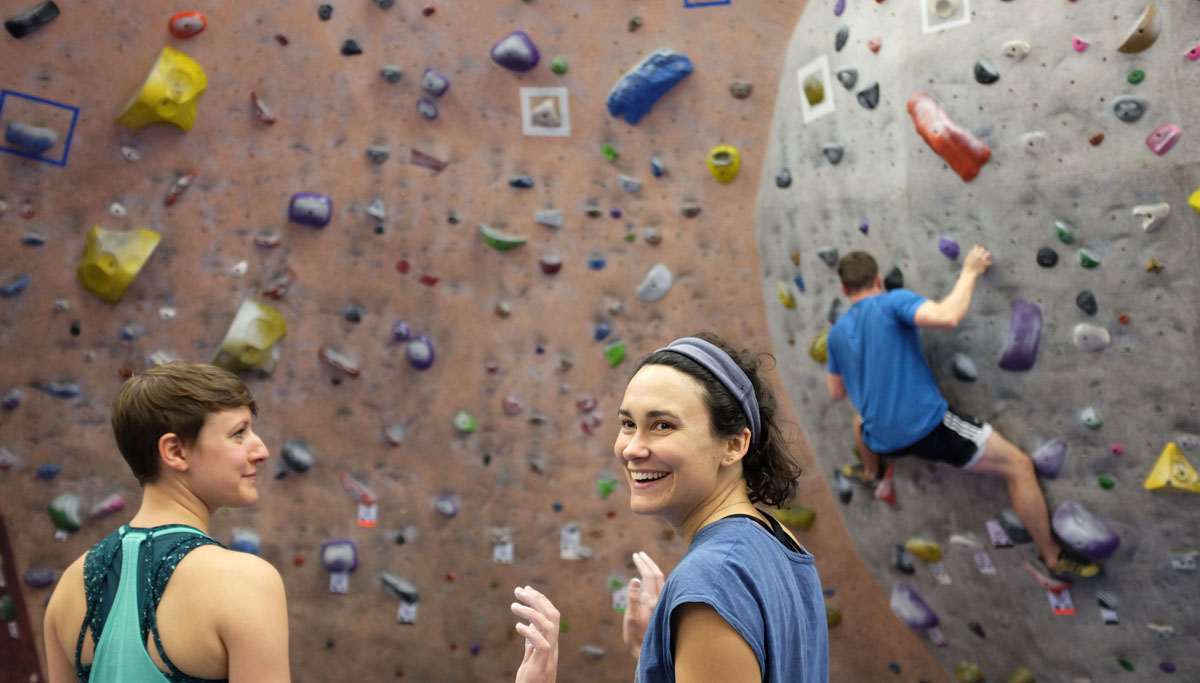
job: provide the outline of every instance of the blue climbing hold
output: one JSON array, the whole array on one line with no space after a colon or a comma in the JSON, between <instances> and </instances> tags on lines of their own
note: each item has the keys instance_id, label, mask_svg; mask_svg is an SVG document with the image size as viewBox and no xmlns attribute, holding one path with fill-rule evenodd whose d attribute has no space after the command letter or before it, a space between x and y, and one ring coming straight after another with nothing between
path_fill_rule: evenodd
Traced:
<instances>
[{"instance_id":1,"label":"blue climbing hold","mask_svg":"<svg viewBox=\"0 0 1200 683\"><path fill-rule=\"evenodd\" d=\"M552 509L556 512L561 512L563 509L563 504L559 502L556 502L552 504Z\"/></svg>"},{"instance_id":2,"label":"blue climbing hold","mask_svg":"<svg viewBox=\"0 0 1200 683\"><path fill-rule=\"evenodd\" d=\"M41 390L55 397L65 399L75 398L81 394L83 389L77 383L52 381L35 385Z\"/></svg>"},{"instance_id":3,"label":"blue climbing hold","mask_svg":"<svg viewBox=\"0 0 1200 683\"><path fill-rule=\"evenodd\" d=\"M21 245L28 246L39 247L45 245L46 241L44 236L36 234L26 234L20 238Z\"/></svg>"},{"instance_id":4,"label":"blue climbing hold","mask_svg":"<svg viewBox=\"0 0 1200 683\"><path fill-rule=\"evenodd\" d=\"M597 341L601 341L608 337L612 330L611 325L606 322L600 322L596 324L594 331L594 339Z\"/></svg>"},{"instance_id":5,"label":"blue climbing hold","mask_svg":"<svg viewBox=\"0 0 1200 683\"><path fill-rule=\"evenodd\" d=\"M804 292L806 288L805 289L805 284L802 276L798 274L795 276L794 281L797 287L800 292Z\"/></svg>"},{"instance_id":6,"label":"blue climbing hold","mask_svg":"<svg viewBox=\"0 0 1200 683\"><path fill-rule=\"evenodd\" d=\"M606 264L606 259L601 256L593 256L588 258L588 266L593 270L600 270L604 268Z\"/></svg>"},{"instance_id":7,"label":"blue climbing hold","mask_svg":"<svg viewBox=\"0 0 1200 683\"><path fill-rule=\"evenodd\" d=\"M50 480L56 477L61 471L61 467L52 463L45 463L37 467L36 472L37 477L44 480Z\"/></svg>"},{"instance_id":8,"label":"blue climbing hold","mask_svg":"<svg viewBox=\"0 0 1200 683\"><path fill-rule=\"evenodd\" d=\"M668 49L660 49L650 54L619 79L605 99L611 116L623 116L630 125L635 124L646 114L661 97L693 71L693 66L689 58L682 54Z\"/></svg>"},{"instance_id":9,"label":"blue climbing hold","mask_svg":"<svg viewBox=\"0 0 1200 683\"><path fill-rule=\"evenodd\" d=\"M0 287L0 295L6 298L14 296L26 289L30 281L30 277L28 275L24 275L12 283Z\"/></svg>"},{"instance_id":10,"label":"blue climbing hold","mask_svg":"<svg viewBox=\"0 0 1200 683\"><path fill-rule=\"evenodd\" d=\"M513 177L507 183L512 187L526 189L534 187L534 180L529 174L524 174Z\"/></svg>"},{"instance_id":11,"label":"blue climbing hold","mask_svg":"<svg viewBox=\"0 0 1200 683\"><path fill-rule=\"evenodd\" d=\"M900 666L897 662L891 661L893 662L889 662L888 667L894 674L900 674L901 670Z\"/></svg>"},{"instance_id":12,"label":"blue climbing hold","mask_svg":"<svg viewBox=\"0 0 1200 683\"><path fill-rule=\"evenodd\" d=\"M666 172L665 167L660 159L654 156L651 160L651 170L654 177L661 177Z\"/></svg>"}]
</instances>

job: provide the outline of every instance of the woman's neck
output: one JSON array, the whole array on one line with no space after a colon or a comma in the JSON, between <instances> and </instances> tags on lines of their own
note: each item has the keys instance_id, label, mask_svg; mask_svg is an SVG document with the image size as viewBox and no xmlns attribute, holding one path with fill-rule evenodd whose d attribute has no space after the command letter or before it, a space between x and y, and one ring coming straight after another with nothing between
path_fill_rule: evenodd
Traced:
<instances>
[{"instance_id":1,"label":"woman's neck","mask_svg":"<svg viewBox=\"0 0 1200 683\"><path fill-rule=\"evenodd\" d=\"M747 514L757 517L762 516L752 504L747 494L744 479L740 478L718 492L708 500L697 506L678 524L673 524L675 530L689 545L698 531L707 525L733 514Z\"/></svg>"},{"instance_id":2,"label":"woman's neck","mask_svg":"<svg viewBox=\"0 0 1200 683\"><path fill-rule=\"evenodd\" d=\"M207 506L193 493L177 482L167 479L144 485L141 507L129 523L132 527L145 528L173 524L181 524L191 526L205 533L209 533L210 512Z\"/></svg>"}]
</instances>

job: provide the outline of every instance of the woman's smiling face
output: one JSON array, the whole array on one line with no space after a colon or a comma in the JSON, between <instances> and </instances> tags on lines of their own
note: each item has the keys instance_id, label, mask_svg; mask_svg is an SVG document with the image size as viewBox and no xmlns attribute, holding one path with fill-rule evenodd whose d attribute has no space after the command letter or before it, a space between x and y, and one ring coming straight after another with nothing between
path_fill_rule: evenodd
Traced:
<instances>
[{"instance_id":1,"label":"woman's smiling face","mask_svg":"<svg viewBox=\"0 0 1200 683\"><path fill-rule=\"evenodd\" d=\"M613 452L621 463L631 488L631 509L638 514L650 514L661 517L673 524L679 524L718 492L722 457L726 457L727 440L714 435L702 385L687 374L666 365L646 365L636 373L628 385L618 414L620 425Z\"/></svg>"}]
</instances>

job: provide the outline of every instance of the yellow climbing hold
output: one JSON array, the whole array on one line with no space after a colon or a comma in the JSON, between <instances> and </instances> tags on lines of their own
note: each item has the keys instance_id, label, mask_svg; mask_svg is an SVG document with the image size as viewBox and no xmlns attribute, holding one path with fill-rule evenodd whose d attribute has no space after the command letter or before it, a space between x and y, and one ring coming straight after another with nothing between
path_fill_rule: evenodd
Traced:
<instances>
[{"instance_id":1,"label":"yellow climbing hold","mask_svg":"<svg viewBox=\"0 0 1200 683\"><path fill-rule=\"evenodd\" d=\"M713 177L719 182L724 183L732 182L738 175L740 168L740 160L738 150L731 146L723 145L712 148L709 153L707 161L708 168Z\"/></svg>"},{"instance_id":2,"label":"yellow climbing hold","mask_svg":"<svg viewBox=\"0 0 1200 683\"><path fill-rule=\"evenodd\" d=\"M269 374L273 372L281 351L276 343L285 336L288 327L281 315L271 307L247 298L241 304L214 359L213 364L235 372L254 369Z\"/></svg>"},{"instance_id":3,"label":"yellow climbing hold","mask_svg":"<svg viewBox=\"0 0 1200 683\"><path fill-rule=\"evenodd\" d=\"M1019 667L1010 674L1005 683L1036 683L1036 679L1033 673L1026 668L1022 667Z\"/></svg>"},{"instance_id":4,"label":"yellow climbing hold","mask_svg":"<svg viewBox=\"0 0 1200 683\"><path fill-rule=\"evenodd\" d=\"M119 302L128 287L152 254L161 238L159 233L145 228L127 231L110 231L95 225L88 235L84 255L77 268L77 278L86 289L107 302L115 304Z\"/></svg>"},{"instance_id":5,"label":"yellow climbing hold","mask_svg":"<svg viewBox=\"0 0 1200 683\"><path fill-rule=\"evenodd\" d=\"M814 107L824 101L825 97L825 93L824 86L820 78L815 74L810 74L803 82L802 86L805 97L810 107Z\"/></svg>"},{"instance_id":6,"label":"yellow climbing hold","mask_svg":"<svg viewBox=\"0 0 1200 683\"><path fill-rule=\"evenodd\" d=\"M788 287L787 283L783 282L778 282L777 285L778 296L781 304L785 307L791 309L795 309L797 305L794 297Z\"/></svg>"},{"instance_id":7,"label":"yellow climbing hold","mask_svg":"<svg viewBox=\"0 0 1200 683\"><path fill-rule=\"evenodd\" d=\"M939 545L935 542L920 538L911 538L905 544L905 549L915 557L929 563L939 562L942 558L942 554Z\"/></svg>"},{"instance_id":8,"label":"yellow climbing hold","mask_svg":"<svg viewBox=\"0 0 1200 683\"><path fill-rule=\"evenodd\" d=\"M808 530L814 525L816 513L815 510L799 505L787 506L776 510L773 514L776 519L785 525L803 530Z\"/></svg>"},{"instance_id":9,"label":"yellow climbing hold","mask_svg":"<svg viewBox=\"0 0 1200 683\"><path fill-rule=\"evenodd\" d=\"M1190 197L1188 202L1191 207L1198 212L1200 212L1200 189L1197 189Z\"/></svg>"},{"instance_id":10,"label":"yellow climbing hold","mask_svg":"<svg viewBox=\"0 0 1200 683\"><path fill-rule=\"evenodd\" d=\"M840 625L843 620L843 613L839 608L827 605L826 606L827 628L831 629Z\"/></svg>"},{"instance_id":11,"label":"yellow climbing hold","mask_svg":"<svg viewBox=\"0 0 1200 683\"><path fill-rule=\"evenodd\" d=\"M982 683L985 679L981 669L977 664L961 661L955 668L955 679L961 683Z\"/></svg>"},{"instance_id":12,"label":"yellow climbing hold","mask_svg":"<svg viewBox=\"0 0 1200 683\"><path fill-rule=\"evenodd\" d=\"M207 82L204 70L194 59L184 53L165 46L139 91L132 97L116 122L134 129L157 123L171 123L186 132L190 130L196 119L196 109L199 96L206 88Z\"/></svg>"},{"instance_id":13,"label":"yellow climbing hold","mask_svg":"<svg viewBox=\"0 0 1200 683\"><path fill-rule=\"evenodd\" d=\"M1168 490L1189 491L1195 493L1200 493L1200 478L1193 467L1183 455L1175 443L1171 442L1166 445L1155 465L1144 484L1145 490Z\"/></svg>"},{"instance_id":14,"label":"yellow climbing hold","mask_svg":"<svg viewBox=\"0 0 1200 683\"><path fill-rule=\"evenodd\" d=\"M810 343L808 351L811 358L815 361L822 364L826 363L828 358L827 349L827 337L828 331L824 331L814 337Z\"/></svg>"}]
</instances>

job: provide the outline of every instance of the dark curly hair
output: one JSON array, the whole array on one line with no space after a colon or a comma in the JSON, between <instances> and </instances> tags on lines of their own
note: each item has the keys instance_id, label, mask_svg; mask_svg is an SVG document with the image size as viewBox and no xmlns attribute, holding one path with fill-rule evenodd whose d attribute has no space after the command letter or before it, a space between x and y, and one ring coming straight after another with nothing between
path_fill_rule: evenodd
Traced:
<instances>
[{"instance_id":1,"label":"dark curly hair","mask_svg":"<svg viewBox=\"0 0 1200 683\"><path fill-rule=\"evenodd\" d=\"M771 389L759 375L763 357L774 359L772 355L745 349L737 350L713 333L703 332L691 335L714 345L726 352L750 379L759 405L762 436L756 435L757 448L753 445L742 461L750 502L780 507L792 499L797 488L801 469L786 448L782 432L776 421L777 402ZM688 357L671 351L656 351L642 358L634 370L634 374L646 365L666 365L695 378L704 389L704 401L709 413L712 432L719 437L733 437L750 426L742 407L732 393L709 371Z\"/></svg>"}]
</instances>

